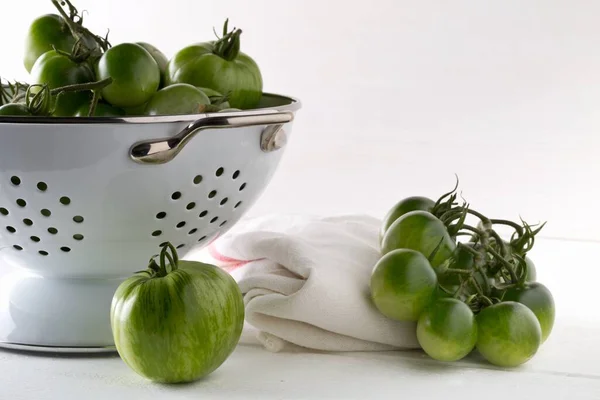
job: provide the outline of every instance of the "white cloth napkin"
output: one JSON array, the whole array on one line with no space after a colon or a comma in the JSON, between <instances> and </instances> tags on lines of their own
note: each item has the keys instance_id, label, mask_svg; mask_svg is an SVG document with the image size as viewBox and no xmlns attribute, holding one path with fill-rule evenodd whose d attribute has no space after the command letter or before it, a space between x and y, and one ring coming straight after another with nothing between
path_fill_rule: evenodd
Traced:
<instances>
[{"instance_id":1,"label":"white cloth napkin","mask_svg":"<svg viewBox=\"0 0 600 400\"><path fill-rule=\"evenodd\" d=\"M363 215L343 215L326 217L294 215L269 215L258 218L241 219L231 230L202 250L190 253L184 258L215 264L230 272L238 283L244 295L246 321L241 343L260 343L267 349L275 352L287 349L301 350L305 348L326 351L371 351L418 348L414 323L393 321L381 315L372 303L369 290L370 274L379 257L378 232L381 220Z\"/></svg>"}]
</instances>

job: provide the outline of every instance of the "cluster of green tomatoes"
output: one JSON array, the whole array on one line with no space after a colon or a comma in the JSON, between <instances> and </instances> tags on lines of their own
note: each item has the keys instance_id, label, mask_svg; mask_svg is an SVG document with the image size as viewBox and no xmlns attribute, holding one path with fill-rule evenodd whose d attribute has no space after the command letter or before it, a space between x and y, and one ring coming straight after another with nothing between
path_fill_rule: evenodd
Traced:
<instances>
[{"instance_id":1,"label":"cluster of green tomatoes","mask_svg":"<svg viewBox=\"0 0 600 400\"><path fill-rule=\"evenodd\" d=\"M524 222L488 218L465 203L456 203L456 188L435 200L418 196L406 198L395 204L385 217L380 232L381 257L373 268L370 284L372 300L382 314L394 320L415 322L417 339L424 352L434 359L448 362L460 360L476 350L487 361L500 367L515 367L530 360L551 333L555 317L555 306L552 294L544 285L536 281L535 265L527 254L533 248L535 236L545 224L536 228ZM509 240L503 239L498 232L499 225L513 232ZM477 224L468 224L471 217Z\"/></svg>"},{"instance_id":2,"label":"cluster of green tomatoes","mask_svg":"<svg viewBox=\"0 0 600 400\"><path fill-rule=\"evenodd\" d=\"M30 77L27 82L2 83L0 94L0 115L28 116L84 117L195 114L205 112L230 111L255 108L259 103L262 95L263 82L260 69L252 58L240 51L240 29L228 30L228 21L224 23L222 35L215 40L193 43L181 49L170 59L156 47L147 42L128 42L112 45L106 37L98 36L87 29L78 11L69 0L51 0L59 13L41 15L32 22L27 32L23 63Z\"/></svg>"}]
</instances>

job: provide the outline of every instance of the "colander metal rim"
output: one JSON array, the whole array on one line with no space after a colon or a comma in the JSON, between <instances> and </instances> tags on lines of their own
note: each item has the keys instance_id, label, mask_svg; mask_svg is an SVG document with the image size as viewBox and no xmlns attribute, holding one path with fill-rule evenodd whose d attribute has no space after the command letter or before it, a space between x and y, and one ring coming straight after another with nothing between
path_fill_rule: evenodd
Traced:
<instances>
[{"instance_id":1,"label":"colander metal rim","mask_svg":"<svg viewBox=\"0 0 600 400\"><path fill-rule=\"evenodd\" d=\"M0 116L0 125L5 124L29 124L33 125L46 124L100 124L104 123L117 124L130 123L139 124L166 123L175 122L192 122L204 117L212 115L220 115L217 113L201 113L197 114L171 115L149 116L104 117L57 117L35 116ZM267 107L262 107L249 110L235 111L228 112L228 114L242 114L255 112L265 110L283 110L295 112L301 108L301 103L299 99L289 96L267 92L263 92L263 97L277 98L286 103Z\"/></svg>"}]
</instances>

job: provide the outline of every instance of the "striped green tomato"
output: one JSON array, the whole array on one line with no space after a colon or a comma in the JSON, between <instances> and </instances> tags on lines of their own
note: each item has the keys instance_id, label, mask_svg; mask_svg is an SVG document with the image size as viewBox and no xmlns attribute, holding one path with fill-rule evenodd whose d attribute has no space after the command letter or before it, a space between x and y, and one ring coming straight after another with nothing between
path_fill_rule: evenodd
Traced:
<instances>
[{"instance_id":1,"label":"striped green tomato","mask_svg":"<svg viewBox=\"0 0 600 400\"><path fill-rule=\"evenodd\" d=\"M110 314L112 331L117 351L125 363L138 374L154 382L167 383L179 383L195 381L210 374L223 364L238 344L244 321L244 306L241 292L236 282L228 273L213 265L197 262L178 260L176 250L168 243L160 253L160 266L152 259L147 270L134 274L119 286L113 297Z\"/></svg>"}]
</instances>

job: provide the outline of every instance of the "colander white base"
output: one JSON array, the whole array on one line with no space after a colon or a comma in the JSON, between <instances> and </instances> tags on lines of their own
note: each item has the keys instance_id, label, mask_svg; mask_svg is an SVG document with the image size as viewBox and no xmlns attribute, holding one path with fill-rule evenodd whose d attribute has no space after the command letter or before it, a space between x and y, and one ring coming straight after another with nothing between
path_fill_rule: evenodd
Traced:
<instances>
[{"instance_id":1,"label":"colander white base","mask_svg":"<svg viewBox=\"0 0 600 400\"><path fill-rule=\"evenodd\" d=\"M19 271L4 276L0 285L0 346L15 349L60 352L115 352L114 343L110 326L109 314L112 297L121 280L87 279L52 279L44 278Z\"/></svg>"}]
</instances>

